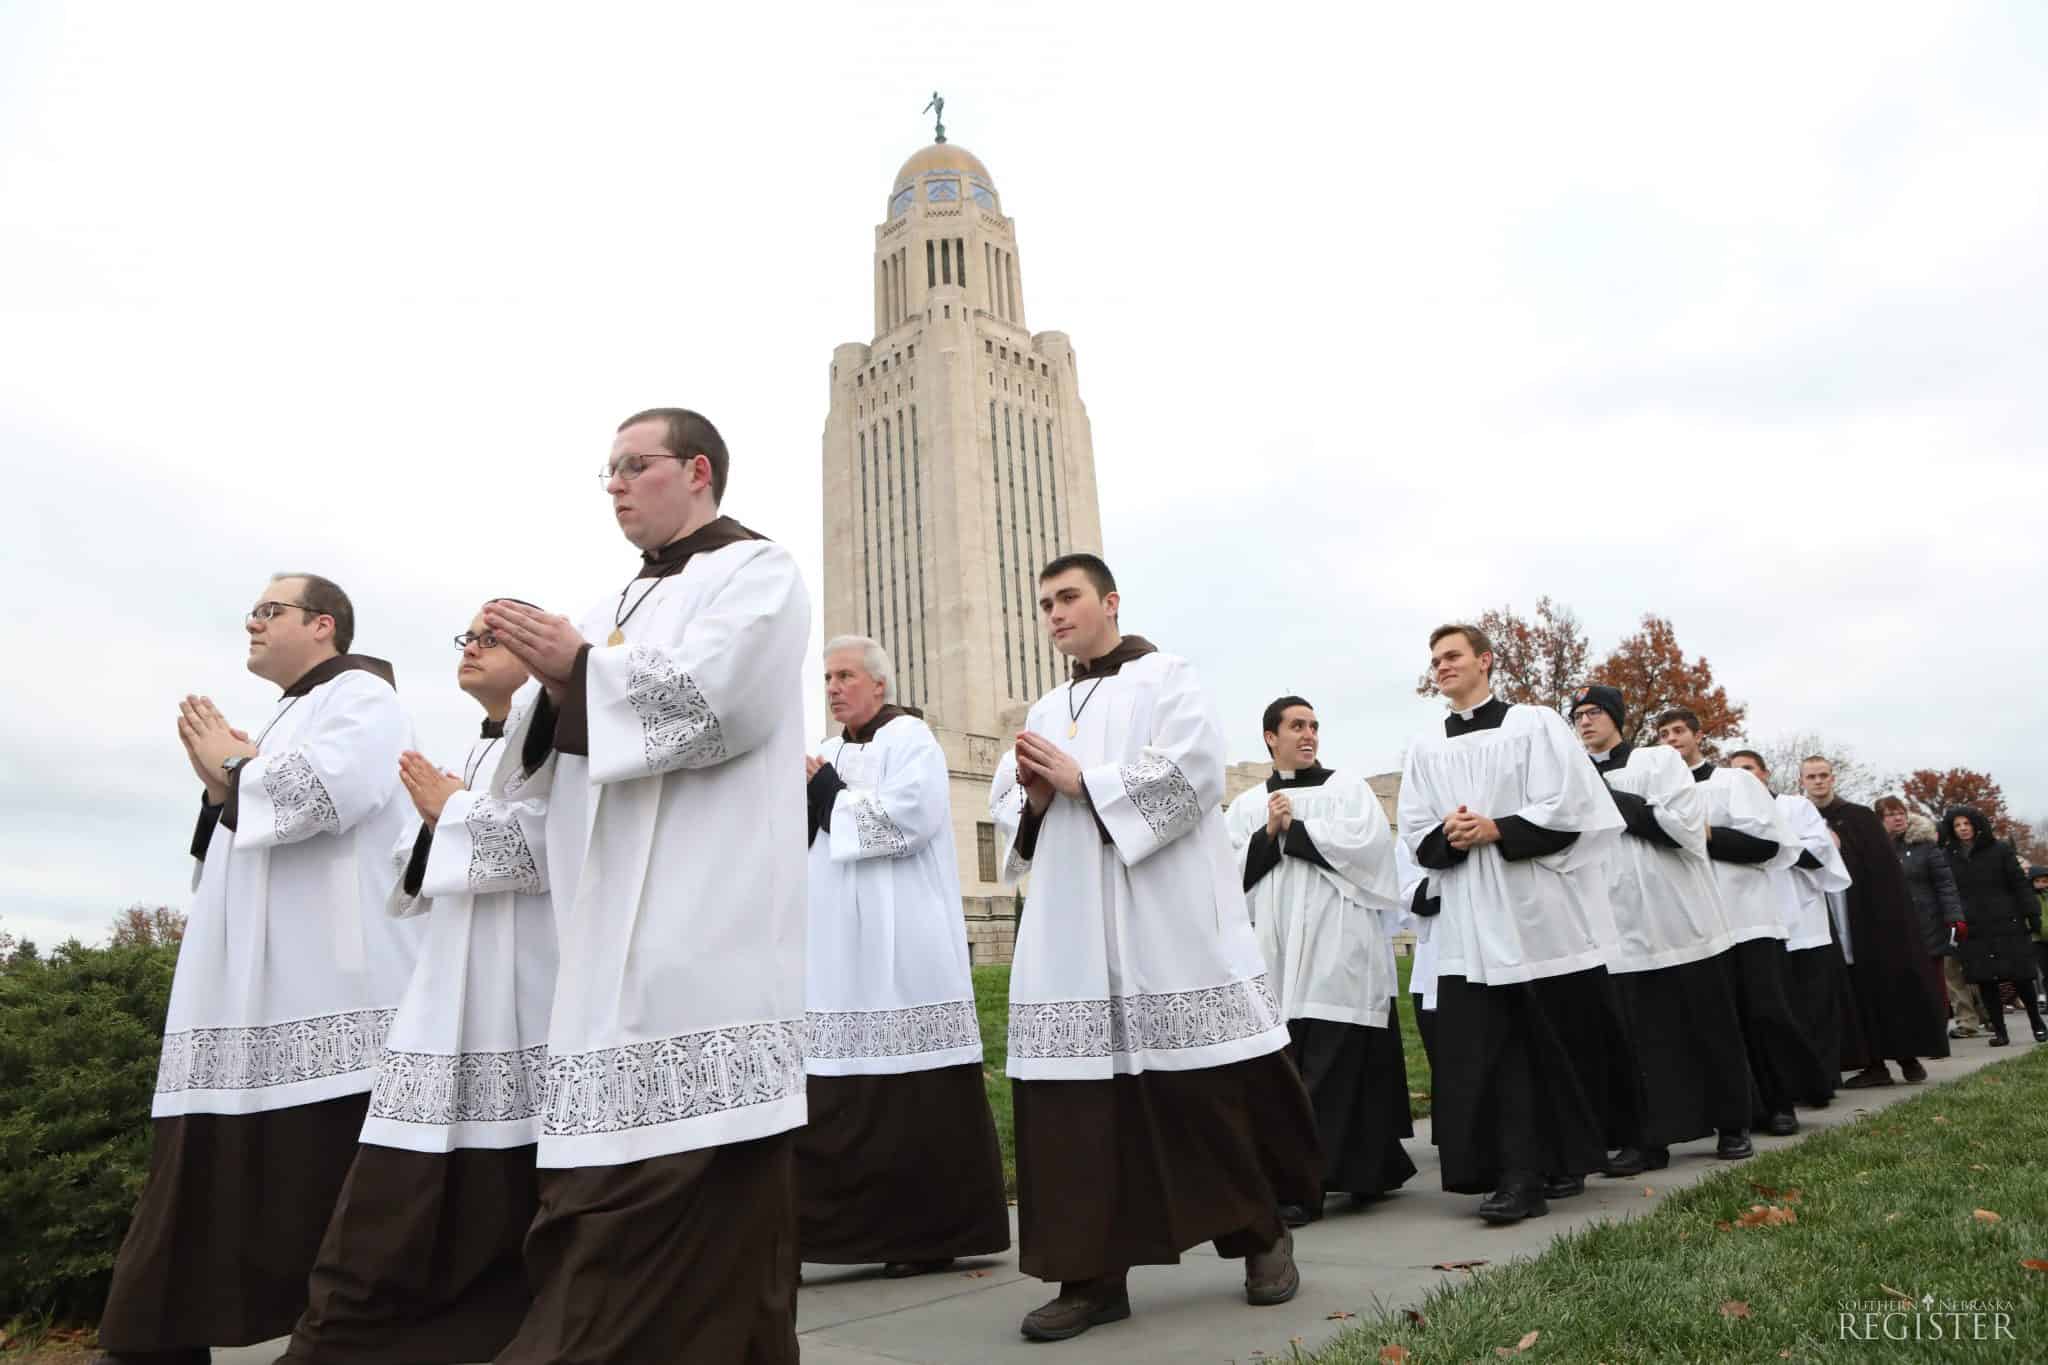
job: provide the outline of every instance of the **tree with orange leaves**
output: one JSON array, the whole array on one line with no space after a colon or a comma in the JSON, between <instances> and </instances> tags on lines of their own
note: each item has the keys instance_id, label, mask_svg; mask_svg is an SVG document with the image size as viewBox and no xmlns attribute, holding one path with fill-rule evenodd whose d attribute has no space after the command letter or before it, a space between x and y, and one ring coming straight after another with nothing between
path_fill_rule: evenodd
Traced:
<instances>
[{"instance_id":1,"label":"tree with orange leaves","mask_svg":"<svg viewBox=\"0 0 2048 1365\"><path fill-rule=\"evenodd\" d=\"M1679 706L1692 710L1700 717L1704 753L1717 753L1714 741L1739 735L1747 706L1730 700L1724 686L1715 682L1709 660L1703 655L1688 663L1669 619L1646 613L1638 633L1625 637L1591 675L1591 681L1620 689L1627 704L1628 724L1623 727L1623 736L1639 745L1655 744L1654 717L1663 710Z\"/></svg>"},{"instance_id":2,"label":"tree with orange leaves","mask_svg":"<svg viewBox=\"0 0 2048 1365\"><path fill-rule=\"evenodd\" d=\"M1910 774L1902 783L1902 796L1909 806L1939 822L1948 809L1959 806L1971 807L1981 812L1990 823L1993 831L2001 838L2011 837L2007 826L2012 822L2000 786L1989 775L1958 766L1945 771L1921 769Z\"/></svg>"},{"instance_id":3,"label":"tree with orange leaves","mask_svg":"<svg viewBox=\"0 0 2048 1365\"><path fill-rule=\"evenodd\" d=\"M1534 621L1520 616L1511 605L1487 609L1470 623L1486 634L1493 646L1492 692L1499 700L1511 704L1534 704L1560 710L1583 676L1590 648L1581 623L1569 608L1544 595L1538 599ZM1432 676L1425 671L1417 686L1417 695L1430 696L1439 694Z\"/></svg>"}]
</instances>

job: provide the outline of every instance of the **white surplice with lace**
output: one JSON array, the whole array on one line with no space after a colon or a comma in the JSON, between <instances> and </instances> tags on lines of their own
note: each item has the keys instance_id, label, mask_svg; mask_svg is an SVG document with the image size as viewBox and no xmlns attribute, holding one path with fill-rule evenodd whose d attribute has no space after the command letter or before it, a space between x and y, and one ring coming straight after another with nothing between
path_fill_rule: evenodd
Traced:
<instances>
[{"instance_id":1,"label":"white surplice with lace","mask_svg":"<svg viewBox=\"0 0 2048 1365\"><path fill-rule=\"evenodd\" d=\"M435 1154L461 1148L502 1149L539 1141L549 1015L557 962L544 833L552 760L529 777L501 738L481 738L474 744L461 769L469 785L449 797L437 822L417 895L407 894L403 881L421 822L411 820L394 851L390 914L425 917L426 939L419 963L390 1030L362 1135L363 1142ZM529 688L510 723L514 726L539 689Z\"/></svg>"},{"instance_id":2,"label":"white surplice with lace","mask_svg":"<svg viewBox=\"0 0 2048 1365\"><path fill-rule=\"evenodd\" d=\"M207 849L177 962L152 1106L153 1115L248 1114L320 1102L370 1091L384 1039L417 957L421 927L384 914L391 848L411 806L396 776L399 755L412 743L411 728L392 686L372 672L350 668L298 697L281 697L255 757L239 773L237 829L216 826Z\"/></svg>"},{"instance_id":3,"label":"white surplice with lace","mask_svg":"<svg viewBox=\"0 0 2048 1365\"><path fill-rule=\"evenodd\" d=\"M829 827L814 838L809 851L809 938L807 966L806 1068L811 1075L897 1074L977 1062L983 1057L966 936L949 799L950 779L944 752L924 720L903 714L886 721L866 744L834 734L813 751L831 764L845 786L836 796Z\"/></svg>"},{"instance_id":4,"label":"white surplice with lace","mask_svg":"<svg viewBox=\"0 0 2048 1365\"><path fill-rule=\"evenodd\" d=\"M1117 673L1054 688L1031 708L1026 726L1076 759L1092 804L1056 794L1028 858L1016 847L1026 799L1017 783L1014 751L1004 754L991 788L991 809L1003 855L1001 874L1007 883L1030 877L1012 968L1007 1074L1020 1080L1103 1079L1146 1071L1206 1069L1262 1056L1286 1047L1289 1038L1246 913L1240 878L1221 811L1225 749L1220 722L1187 661L1155 651L1124 664Z\"/></svg>"}]
</instances>

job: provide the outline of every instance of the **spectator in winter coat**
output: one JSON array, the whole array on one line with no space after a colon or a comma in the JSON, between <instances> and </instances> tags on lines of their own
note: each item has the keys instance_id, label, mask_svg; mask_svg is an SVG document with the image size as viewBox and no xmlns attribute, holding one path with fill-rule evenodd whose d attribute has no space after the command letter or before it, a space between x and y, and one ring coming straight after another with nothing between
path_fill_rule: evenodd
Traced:
<instances>
[{"instance_id":1,"label":"spectator in winter coat","mask_svg":"<svg viewBox=\"0 0 2048 1365\"><path fill-rule=\"evenodd\" d=\"M1998 987L2010 981L2027 1010L2036 1042L2048 1041L2048 1024L2044 1024L2033 982L2034 963L2032 941L2041 927L2041 906L2011 845L1998 840L1982 813L1969 807L1954 807L1944 815L1939 842L1948 855L1965 915L1956 933L1965 976L1979 987L1993 1034L1992 1047L2009 1043Z\"/></svg>"},{"instance_id":2,"label":"spectator in winter coat","mask_svg":"<svg viewBox=\"0 0 2048 1365\"><path fill-rule=\"evenodd\" d=\"M2037 920L2036 946L2039 974L2048 979L2048 922L2048 888L2048 866L2037 866L2028 868L2028 874L2037 897L2037 902L2043 914L2043 920Z\"/></svg>"},{"instance_id":3,"label":"spectator in winter coat","mask_svg":"<svg viewBox=\"0 0 2048 1365\"><path fill-rule=\"evenodd\" d=\"M1901 799L1887 795L1874 803L1895 850L1920 920L1927 951L1944 981L1953 1022L1949 1030L1952 1038L1972 1038L1988 1027L1981 1010L1976 989L1965 980L1951 941L1949 926L1961 920L1961 907L1945 852L1938 846L1936 825L1928 817L1908 810Z\"/></svg>"}]
</instances>

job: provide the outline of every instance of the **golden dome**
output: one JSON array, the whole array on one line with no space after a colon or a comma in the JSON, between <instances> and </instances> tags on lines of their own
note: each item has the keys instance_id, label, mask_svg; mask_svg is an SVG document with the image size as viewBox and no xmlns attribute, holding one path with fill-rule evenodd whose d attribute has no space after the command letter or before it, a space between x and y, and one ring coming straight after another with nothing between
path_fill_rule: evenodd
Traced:
<instances>
[{"instance_id":1,"label":"golden dome","mask_svg":"<svg viewBox=\"0 0 2048 1365\"><path fill-rule=\"evenodd\" d=\"M921 176L926 172L946 170L962 172L978 177L993 189L993 179L981 161L970 152L956 144L935 142L920 149L903 164L892 182L892 186L900 186Z\"/></svg>"}]
</instances>

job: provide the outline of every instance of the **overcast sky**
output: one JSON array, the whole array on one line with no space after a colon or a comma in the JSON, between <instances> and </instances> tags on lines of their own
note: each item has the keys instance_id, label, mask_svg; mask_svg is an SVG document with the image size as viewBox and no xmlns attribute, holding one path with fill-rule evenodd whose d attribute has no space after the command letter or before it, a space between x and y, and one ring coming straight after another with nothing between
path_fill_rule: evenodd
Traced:
<instances>
[{"instance_id":1,"label":"overcast sky","mask_svg":"<svg viewBox=\"0 0 2048 1365\"><path fill-rule=\"evenodd\" d=\"M1962 764L1990 770L2023 815L2048 814L2041 609L2048 471L2048 9L2037 5L1499 6L823 6L11 4L0 7L0 568L11 601L0 690L0 924L43 940L96 935L124 903L185 901L195 788L172 728L177 695L208 691L237 723L262 722L275 691L243 672L239 618L274 569L324 571L356 597L360 650L390 658L429 751L458 755L474 727L447 638L497 592L578 612L632 570L593 477L619 418L655 403L698 406L722 426L736 459L726 509L818 570L820 443L832 346L870 337L872 237L898 164L931 135L919 108L940 87L950 136L985 160L1017 225L1031 325L1072 335L1093 427L1107 554L1125 588L1124 625L1199 663L1230 725L1234 759L1260 757L1258 710L1281 690L1316 701L1333 765L1384 771L1436 709L1412 694L1432 624L1548 592L1579 611L1599 654L1654 609L1750 708L1752 738L1813 730L1885 769Z\"/></svg>"}]
</instances>

